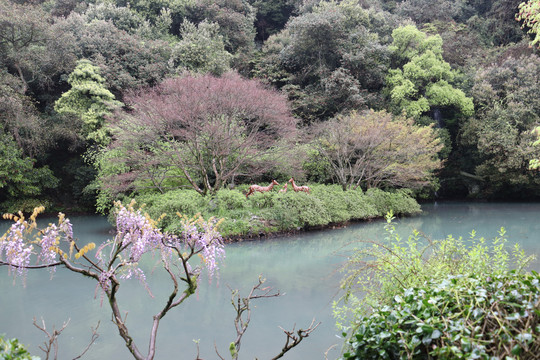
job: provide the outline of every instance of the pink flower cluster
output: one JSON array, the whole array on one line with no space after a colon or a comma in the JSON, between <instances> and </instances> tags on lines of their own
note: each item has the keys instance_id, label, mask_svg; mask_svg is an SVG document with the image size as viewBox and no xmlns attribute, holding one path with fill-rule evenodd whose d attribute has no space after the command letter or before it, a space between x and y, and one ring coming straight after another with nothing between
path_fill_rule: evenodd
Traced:
<instances>
[{"instance_id":1,"label":"pink flower cluster","mask_svg":"<svg viewBox=\"0 0 540 360\"><path fill-rule=\"evenodd\" d=\"M71 223L60 214L58 225L51 224L46 228L38 233L35 230L35 218L30 223L21 216L0 239L0 261L4 261L8 264L11 272L20 276L24 276L30 263L34 248L32 242L38 245L41 251L37 256L37 265L49 265L58 261L56 249L60 240L71 241L73 233ZM51 267L51 272L55 272L55 267ZM3 258L3 253L5 256L5 260Z\"/></svg>"},{"instance_id":2,"label":"pink flower cluster","mask_svg":"<svg viewBox=\"0 0 540 360\"><path fill-rule=\"evenodd\" d=\"M22 276L26 274L26 268L29 265L33 249L33 245L26 243L23 235L28 226L27 222L21 219L14 223L6 233L0 240L0 260L8 263L10 272L17 275ZM5 259L4 261L2 254L5 253Z\"/></svg>"},{"instance_id":3,"label":"pink flower cluster","mask_svg":"<svg viewBox=\"0 0 540 360\"><path fill-rule=\"evenodd\" d=\"M144 253L160 248L162 244L163 234L154 226L149 218L142 214L140 210L135 210L121 206L117 214L116 223L117 233L114 242L130 252L127 257L132 262L138 262Z\"/></svg>"},{"instance_id":4,"label":"pink flower cluster","mask_svg":"<svg viewBox=\"0 0 540 360\"><path fill-rule=\"evenodd\" d=\"M217 223L216 219L210 219L209 221L205 221L201 220L197 222L185 223L182 236L181 237L185 241L187 245L193 248L195 252L200 254L208 273L210 281L219 269L218 262L225 258L225 253L224 244L221 236L216 227Z\"/></svg>"}]
</instances>

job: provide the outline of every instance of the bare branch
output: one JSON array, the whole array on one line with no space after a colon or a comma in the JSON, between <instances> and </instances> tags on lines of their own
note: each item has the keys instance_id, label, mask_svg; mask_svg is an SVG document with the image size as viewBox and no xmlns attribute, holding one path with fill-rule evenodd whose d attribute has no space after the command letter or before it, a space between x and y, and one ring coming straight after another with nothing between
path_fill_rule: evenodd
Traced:
<instances>
[{"instance_id":1,"label":"bare branch","mask_svg":"<svg viewBox=\"0 0 540 360\"><path fill-rule=\"evenodd\" d=\"M321 323L320 322L315 325L315 319L313 319L311 323L307 329L300 329L295 333L294 326L291 331L288 331L282 328L281 328L286 335L286 341L285 345L277 356L272 358L272 360L278 359L282 357L289 351L293 348L300 344L303 339L308 337Z\"/></svg>"},{"instance_id":2,"label":"bare branch","mask_svg":"<svg viewBox=\"0 0 540 360\"><path fill-rule=\"evenodd\" d=\"M231 290L232 292L231 302L236 311L236 316L234 322L237 334L235 341L230 346L231 355L233 359L237 359L241 344L241 340L248 327L251 317L251 307L250 309L251 300L265 298L278 297L282 295L279 291L275 292L272 292L273 288L269 287L261 288L265 281L265 279L259 276L257 284L253 286L248 296L241 298L237 290Z\"/></svg>"},{"instance_id":3,"label":"bare branch","mask_svg":"<svg viewBox=\"0 0 540 360\"><path fill-rule=\"evenodd\" d=\"M42 316L41 320L42 326L38 325L35 316L33 320L33 325L40 330L46 334L48 341L44 341L44 347L40 346L39 347L45 354L46 356L45 360L48 360L51 355L51 351L54 350L54 355L53 359L56 360L58 355L58 338L62 332L67 326L69 323L70 319L66 322L65 322L60 330L56 330L53 325L52 333L47 331L45 322Z\"/></svg>"}]
</instances>

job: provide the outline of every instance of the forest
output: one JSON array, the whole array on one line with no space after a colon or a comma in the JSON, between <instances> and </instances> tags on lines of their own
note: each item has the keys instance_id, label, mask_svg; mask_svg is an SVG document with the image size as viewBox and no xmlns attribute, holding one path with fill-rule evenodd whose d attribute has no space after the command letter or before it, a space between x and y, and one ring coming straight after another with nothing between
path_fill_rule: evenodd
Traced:
<instances>
[{"instance_id":1,"label":"forest","mask_svg":"<svg viewBox=\"0 0 540 360\"><path fill-rule=\"evenodd\" d=\"M535 199L540 195L540 176L529 169L530 161L540 157L540 147L533 145L540 116L540 59L538 49L538 1L509 0L354 0L332 1L306 0L164 0L156 1L92 0L0 1L0 210L13 212L45 205L47 209L106 213L112 206L113 200L190 189L212 198L220 189L238 188L245 193L247 184L267 184L275 179L282 184L292 177L299 183L335 184L343 189L409 189L416 199L453 198L496 199Z\"/></svg>"}]
</instances>

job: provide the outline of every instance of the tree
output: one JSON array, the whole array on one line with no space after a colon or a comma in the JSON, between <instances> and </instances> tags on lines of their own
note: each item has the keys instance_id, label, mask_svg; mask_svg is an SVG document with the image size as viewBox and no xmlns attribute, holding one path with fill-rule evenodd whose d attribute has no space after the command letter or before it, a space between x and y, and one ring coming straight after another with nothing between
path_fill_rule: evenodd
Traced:
<instances>
[{"instance_id":1,"label":"tree","mask_svg":"<svg viewBox=\"0 0 540 360\"><path fill-rule=\"evenodd\" d=\"M164 81L159 86L126 95L126 102L131 109L128 113L124 111L116 113L113 128L115 138L108 151L115 151L118 155L116 161L122 165L123 172L115 174L103 174L100 180L104 186L114 193L133 190L134 181L144 179L150 182L147 186L159 189L155 179L160 178L175 177L184 182L201 194L213 193L238 176L255 176L271 169L272 162L284 157L289 142L295 136L296 120L290 115L286 99L280 94L266 88L257 80L247 80L234 73L229 73L220 78L209 75L199 76L189 75Z\"/></svg>"},{"instance_id":2,"label":"tree","mask_svg":"<svg viewBox=\"0 0 540 360\"><path fill-rule=\"evenodd\" d=\"M523 21L522 27L529 27L528 33L533 34L534 38L531 42L531 45L536 45L540 48L540 1L536 0L530 0L526 2L522 2L519 6L519 12L516 16L516 20Z\"/></svg>"},{"instance_id":3,"label":"tree","mask_svg":"<svg viewBox=\"0 0 540 360\"><path fill-rule=\"evenodd\" d=\"M247 0L195 0L190 10L190 20L196 23L201 22L205 20L219 25L220 32L225 41L225 49L232 54L236 54L240 51L244 52L249 51L254 48L255 30L254 26L255 16L255 9L249 4Z\"/></svg>"},{"instance_id":4,"label":"tree","mask_svg":"<svg viewBox=\"0 0 540 360\"><path fill-rule=\"evenodd\" d=\"M121 102L115 100L114 96L104 85L105 80L100 75L99 68L93 65L90 61L85 59L77 61L77 66L69 76L68 81L72 88L65 93L55 102L55 110L62 114L69 114L79 117L83 120L83 135L87 140L91 140L98 144L107 144L109 141L109 135L103 127L106 115L110 114L115 108L121 106Z\"/></svg>"},{"instance_id":5,"label":"tree","mask_svg":"<svg viewBox=\"0 0 540 360\"><path fill-rule=\"evenodd\" d=\"M66 50L66 54L71 54L78 59L87 59L94 65L100 68L100 74L105 80L107 87L117 98L121 99L121 95L124 91L144 86L152 86L159 82L169 73L168 61L172 50L170 46L166 41L142 39L139 35L120 30L110 21L98 20L90 21L86 15L72 13L68 18L58 20L53 26L53 32L69 34L70 50ZM75 63L70 71L74 68Z\"/></svg>"},{"instance_id":6,"label":"tree","mask_svg":"<svg viewBox=\"0 0 540 360\"><path fill-rule=\"evenodd\" d=\"M539 180L536 174L527 170L530 159L539 158L540 149L531 145L536 138L531 132L540 122L540 58L535 55L522 56L517 58L503 54L498 61L478 71L472 93L478 110L477 116L464 123L462 141L477 148L475 173L484 179L484 192L492 196L510 193L514 196L525 195L523 191L527 190L527 197L538 193Z\"/></svg>"},{"instance_id":7,"label":"tree","mask_svg":"<svg viewBox=\"0 0 540 360\"><path fill-rule=\"evenodd\" d=\"M31 98L24 93L26 85L21 79L8 73L0 68L0 125L6 131L12 135L18 146L22 151L25 156L34 157L41 155L46 147L51 141L51 137L45 129L46 125L44 120L40 116Z\"/></svg>"},{"instance_id":8,"label":"tree","mask_svg":"<svg viewBox=\"0 0 540 360\"><path fill-rule=\"evenodd\" d=\"M442 38L438 35L428 36L411 24L394 30L392 35L394 39L391 48L393 52L396 68L391 70L387 78L387 89L394 112L399 113L404 110L408 116L418 119L423 115L431 113L433 118L440 123L441 119L445 116L444 111L455 109L465 116L473 116L474 109L472 99L466 96L463 91L452 86L456 74L442 57Z\"/></svg>"},{"instance_id":9,"label":"tree","mask_svg":"<svg viewBox=\"0 0 540 360\"><path fill-rule=\"evenodd\" d=\"M19 77L23 86L22 91L25 95L31 86L35 86L35 89L42 90L54 84L54 77L66 70L73 63L74 59L69 52L59 51L64 49L63 44L67 42L64 33L53 31L51 24L52 20L49 14L44 11L41 6L29 4L21 4L7 0L0 0L0 64L4 65L10 73Z\"/></svg>"},{"instance_id":10,"label":"tree","mask_svg":"<svg viewBox=\"0 0 540 360\"><path fill-rule=\"evenodd\" d=\"M463 1L457 1L445 0L433 2L422 0L405 0L396 5L396 13L403 17L409 17L417 24L429 23L435 21L441 21L448 22L458 20L463 14L466 3Z\"/></svg>"},{"instance_id":11,"label":"tree","mask_svg":"<svg viewBox=\"0 0 540 360\"><path fill-rule=\"evenodd\" d=\"M262 58L256 67L255 75L283 88L287 93L292 103L294 113L309 123L330 118L340 111L380 106L379 92L382 87L389 60L387 47L380 42L378 34L373 30L374 23L379 21L379 17L374 17L356 1L332 2L323 0L310 11L290 19L285 30L269 38L262 50Z\"/></svg>"},{"instance_id":12,"label":"tree","mask_svg":"<svg viewBox=\"0 0 540 360\"><path fill-rule=\"evenodd\" d=\"M225 49L223 36L219 34L219 25L215 23L202 22L197 25L185 20L181 27L181 33L182 39L174 45L170 62L179 72L188 71L203 73L209 73L219 76L230 69L230 63L232 59L232 55L228 52Z\"/></svg>"},{"instance_id":13,"label":"tree","mask_svg":"<svg viewBox=\"0 0 540 360\"><path fill-rule=\"evenodd\" d=\"M256 17L255 26L257 30L257 40L261 42L265 41L269 36L282 30L295 9L294 1L288 0L277 0L273 1L255 0L247 0L256 10Z\"/></svg>"},{"instance_id":14,"label":"tree","mask_svg":"<svg viewBox=\"0 0 540 360\"><path fill-rule=\"evenodd\" d=\"M35 166L35 159L23 155L22 149L18 147L11 134L5 132L3 127L0 123L0 201L5 209L7 202L12 203L21 202L26 199L31 198L37 198L41 196L44 189L50 189L56 187L58 181L47 166L39 167Z\"/></svg>"},{"instance_id":15,"label":"tree","mask_svg":"<svg viewBox=\"0 0 540 360\"><path fill-rule=\"evenodd\" d=\"M397 187L418 188L426 185L433 181L435 171L441 167L441 163L436 154L442 147L433 128L414 125L412 120L399 117L393 119L391 114L384 112L375 112L371 110L361 113L354 112L346 116L339 116L320 125L316 132L316 147L320 154L330 165L333 176L344 190L360 186L367 188L386 186Z\"/></svg>"}]
</instances>

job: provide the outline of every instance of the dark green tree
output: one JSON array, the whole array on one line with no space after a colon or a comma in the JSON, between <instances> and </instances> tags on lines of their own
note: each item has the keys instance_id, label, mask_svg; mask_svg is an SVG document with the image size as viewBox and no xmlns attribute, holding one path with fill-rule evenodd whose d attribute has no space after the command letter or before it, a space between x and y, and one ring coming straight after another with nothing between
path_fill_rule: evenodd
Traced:
<instances>
[{"instance_id":1,"label":"dark green tree","mask_svg":"<svg viewBox=\"0 0 540 360\"><path fill-rule=\"evenodd\" d=\"M503 54L499 61L479 70L477 74L472 92L477 108L477 115L463 125L463 143L477 148L475 175L483 177L484 192L489 196L511 195L515 197L540 195L540 180L536 173L527 170L530 160L540 158L540 149L532 145L536 136L531 132L540 122L540 57L531 55L514 58Z\"/></svg>"},{"instance_id":2,"label":"dark green tree","mask_svg":"<svg viewBox=\"0 0 540 360\"><path fill-rule=\"evenodd\" d=\"M196 25L186 20L182 25L181 32L182 39L177 43L173 47L170 63L174 67L180 72L185 70L202 73L211 73L215 75L220 75L230 70L230 64L233 56L228 52L225 49L223 36L219 33L219 25L215 23L210 23L204 21Z\"/></svg>"},{"instance_id":3,"label":"dark green tree","mask_svg":"<svg viewBox=\"0 0 540 360\"><path fill-rule=\"evenodd\" d=\"M313 7L312 12L307 12L290 20L285 30L269 38L262 51L262 58L256 68L255 75L283 88L288 94L296 114L309 122L330 118L340 111L365 108L369 106L380 106L379 92L382 86L389 60L388 50L379 40L377 33L370 31L373 19L368 11L364 9L358 1L332 2L324 1Z\"/></svg>"},{"instance_id":4,"label":"dark green tree","mask_svg":"<svg viewBox=\"0 0 540 360\"><path fill-rule=\"evenodd\" d=\"M530 44L540 47L540 1L536 0L528 0L530 1L522 2L519 6L519 12L516 16L516 19L523 22L523 27L528 29L528 33L533 34L533 39Z\"/></svg>"},{"instance_id":5,"label":"dark green tree","mask_svg":"<svg viewBox=\"0 0 540 360\"><path fill-rule=\"evenodd\" d=\"M112 22L103 20L96 20L90 21L86 15L72 13L68 18L58 20L53 27L54 32L69 34L70 50L66 53L71 53L76 59L87 59L100 68L100 73L106 81L107 86L118 98L126 90L155 84L169 74L168 62L171 52L171 47L167 42L160 40L154 40L142 39L139 35L126 32L116 28ZM72 65L71 72L76 65Z\"/></svg>"},{"instance_id":6,"label":"dark green tree","mask_svg":"<svg viewBox=\"0 0 540 360\"><path fill-rule=\"evenodd\" d=\"M22 208L18 205L29 198L37 198L43 195L44 189L48 189L56 187L58 181L53 175L51 171L48 167L35 167L35 159L23 155L22 151L18 146L11 134L6 133L2 125L0 123L0 206L2 212L14 210L9 206L13 206L18 210ZM39 205L37 202L32 205Z\"/></svg>"}]
</instances>

